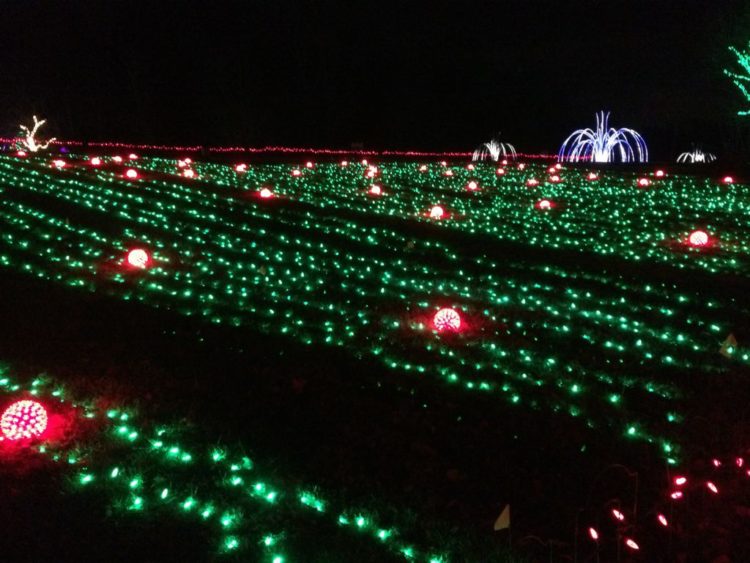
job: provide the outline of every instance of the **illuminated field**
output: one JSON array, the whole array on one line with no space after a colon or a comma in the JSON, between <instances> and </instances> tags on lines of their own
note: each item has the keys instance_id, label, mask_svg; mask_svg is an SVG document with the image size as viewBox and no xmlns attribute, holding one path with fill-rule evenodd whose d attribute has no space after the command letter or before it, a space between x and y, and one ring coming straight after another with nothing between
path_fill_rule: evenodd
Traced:
<instances>
[{"instance_id":1,"label":"illuminated field","mask_svg":"<svg viewBox=\"0 0 750 563\"><path fill-rule=\"evenodd\" d=\"M738 281L750 275L750 245L746 236L750 210L748 187L721 179L598 171L568 166L557 169L537 164L496 166L415 162L259 164L237 169L237 165L143 157L118 163L106 156L96 165L86 157L64 158L60 167L47 158L1 156L0 161L0 266L77 290L87 290L281 338L313 348L340 347L345 353L380 363L383 386L414 377L440 395L497 399L497 409L534 410L540 421L574 420L594 436L620 444L626 462L630 445L648 448L656 467L681 468L711 443L694 443L690 415L702 399L700 384L729 371L746 373L750 351L725 339L746 329L749 304ZM389 536L372 517L345 506L333 511L332 525L364 529L373 543L384 543L399 557L424 561L458 560L451 545L416 545ZM220 541L230 551L258 543L263 535L245 541L245 532L228 530ZM316 495L291 489L281 496L297 498L304 510L315 509ZM453 308L446 322L434 322L435 312ZM713 444L729 453L736 444ZM380 499L399 509L398 500ZM265 550L271 562L278 552ZM255 486L249 476L240 484Z\"/></svg>"}]
</instances>

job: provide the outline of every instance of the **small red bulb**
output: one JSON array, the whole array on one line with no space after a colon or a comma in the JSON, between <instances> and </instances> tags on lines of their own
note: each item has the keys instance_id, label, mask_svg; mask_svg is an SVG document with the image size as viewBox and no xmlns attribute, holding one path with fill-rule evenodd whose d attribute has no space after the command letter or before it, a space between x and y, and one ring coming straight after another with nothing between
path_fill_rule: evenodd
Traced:
<instances>
[{"instance_id":1,"label":"small red bulb","mask_svg":"<svg viewBox=\"0 0 750 563\"><path fill-rule=\"evenodd\" d=\"M587 178L589 181L593 181L598 180L598 176L596 173L592 172L590 172L587 177Z\"/></svg>"},{"instance_id":2,"label":"small red bulb","mask_svg":"<svg viewBox=\"0 0 750 563\"><path fill-rule=\"evenodd\" d=\"M468 190L471 191L477 191L479 188L479 186L477 182L472 180L473 181L468 182L467 187Z\"/></svg>"},{"instance_id":3,"label":"small red bulb","mask_svg":"<svg viewBox=\"0 0 750 563\"><path fill-rule=\"evenodd\" d=\"M695 247L702 247L708 245L709 241L709 235L705 231L699 230L691 232L688 239L690 244ZM714 464L717 468L719 466L714 463ZM718 462L718 459L713 461Z\"/></svg>"},{"instance_id":4,"label":"small red bulb","mask_svg":"<svg viewBox=\"0 0 750 563\"><path fill-rule=\"evenodd\" d=\"M259 196L264 199L269 199L273 197L274 195L272 191L269 188L265 187L259 191Z\"/></svg>"},{"instance_id":5,"label":"small red bulb","mask_svg":"<svg viewBox=\"0 0 750 563\"><path fill-rule=\"evenodd\" d=\"M134 169L131 168L126 171L125 176L129 179L137 179L138 177L138 172Z\"/></svg>"},{"instance_id":6,"label":"small red bulb","mask_svg":"<svg viewBox=\"0 0 750 563\"><path fill-rule=\"evenodd\" d=\"M537 186L539 182L534 178L529 178L531 179L527 180L527 185L531 187L536 186Z\"/></svg>"},{"instance_id":7,"label":"small red bulb","mask_svg":"<svg viewBox=\"0 0 750 563\"><path fill-rule=\"evenodd\" d=\"M193 169L185 169L183 172L183 176L186 178L195 178L195 173Z\"/></svg>"},{"instance_id":8,"label":"small red bulb","mask_svg":"<svg viewBox=\"0 0 750 563\"><path fill-rule=\"evenodd\" d=\"M734 182L734 180L732 176L725 176L723 179L723 183L726 184L733 184Z\"/></svg>"},{"instance_id":9,"label":"small red bulb","mask_svg":"<svg viewBox=\"0 0 750 563\"><path fill-rule=\"evenodd\" d=\"M640 178L637 183L638 183L638 186L643 187L648 187L651 183L651 181L647 178Z\"/></svg>"},{"instance_id":10,"label":"small red bulb","mask_svg":"<svg viewBox=\"0 0 750 563\"><path fill-rule=\"evenodd\" d=\"M25 151L21 150L20 150L15 154L19 157L24 157L28 154Z\"/></svg>"},{"instance_id":11,"label":"small red bulb","mask_svg":"<svg viewBox=\"0 0 750 563\"><path fill-rule=\"evenodd\" d=\"M90 162L91 165L93 166L97 166L101 165L102 160L98 157L93 157Z\"/></svg>"},{"instance_id":12,"label":"small red bulb","mask_svg":"<svg viewBox=\"0 0 750 563\"><path fill-rule=\"evenodd\" d=\"M714 494L718 494L719 490L717 486L712 482L711 481L707 481L706 483L706 487Z\"/></svg>"},{"instance_id":13,"label":"small red bulb","mask_svg":"<svg viewBox=\"0 0 750 563\"><path fill-rule=\"evenodd\" d=\"M499 175L504 175L505 173L505 172L504 168L499 168L496 170L496 174Z\"/></svg>"},{"instance_id":14,"label":"small red bulb","mask_svg":"<svg viewBox=\"0 0 750 563\"><path fill-rule=\"evenodd\" d=\"M112 159L113 161L117 163L121 163L123 159L119 156L114 156Z\"/></svg>"},{"instance_id":15,"label":"small red bulb","mask_svg":"<svg viewBox=\"0 0 750 563\"><path fill-rule=\"evenodd\" d=\"M673 480L673 481L676 486L682 486L686 484L687 482L687 478L683 476L675 476Z\"/></svg>"},{"instance_id":16,"label":"small red bulb","mask_svg":"<svg viewBox=\"0 0 750 563\"><path fill-rule=\"evenodd\" d=\"M247 171L247 164L241 163L236 165L235 164L234 171L238 173L243 173Z\"/></svg>"},{"instance_id":17,"label":"small red bulb","mask_svg":"<svg viewBox=\"0 0 750 563\"><path fill-rule=\"evenodd\" d=\"M632 550L637 551L641 548L639 546L633 539L629 538L625 538L625 544L628 548Z\"/></svg>"},{"instance_id":18,"label":"small red bulb","mask_svg":"<svg viewBox=\"0 0 750 563\"><path fill-rule=\"evenodd\" d=\"M668 521L666 517L662 514L661 513L657 515L657 519L662 526L667 527L668 525Z\"/></svg>"},{"instance_id":19,"label":"small red bulb","mask_svg":"<svg viewBox=\"0 0 750 563\"><path fill-rule=\"evenodd\" d=\"M53 165L58 168L64 168L66 165L65 161L61 159L57 159L53 161Z\"/></svg>"},{"instance_id":20,"label":"small red bulb","mask_svg":"<svg viewBox=\"0 0 750 563\"><path fill-rule=\"evenodd\" d=\"M589 537L594 541L598 541L599 537L599 533L598 532L595 528L589 526L588 531Z\"/></svg>"},{"instance_id":21,"label":"small red bulb","mask_svg":"<svg viewBox=\"0 0 750 563\"><path fill-rule=\"evenodd\" d=\"M301 176L301 172L299 169L295 169L291 171L292 176L297 177Z\"/></svg>"},{"instance_id":22,"label":"small red bulb","mask_svg":"<svg viewBox=\"0 0 750 563\"><path fill-rule=\"evenodd\" d=\"M625 520L625 516L622 512L617 509L612 509L611 513L615 519L621 522Z\"/></svg>"},{"instance_id":23,"label":"small red bulb","mask_svg":"<svg viewBox=\"0 0 750 563\"><path fill-rule=\"evenodd\" d=\"M131 153L128 158L131 160L137 160L138 158L138 157L135 153Z\"/></svg>"},{"instance_id":24,"label":"small red bulb","mask_svg":"<svg viewBox=\"0 0 750 563\"><path fill-rule=\"evenodd\" d=\"M546 199L543 199L538 201L535 205L536 208L540 210L547 210L552 209L553 205L553 204L550 200Z\"/></svg>"},{"instance_id":25,"label":"small red bulb","mask_svg":"<svg viewBox=\"0 0 750 563\"><path fill-rule=\"evenodd\" d=\"M428 168L426 164L425 166L424 164L420 166L419 169L420 172L426 172Z\"/></svg>"},{"instance_id":26,"label":"small red bulb","mask_svg":"<svg viewBox=\"0 0 750 563\"><path fill-rule=\"evenodd\" d=\"M382 187L376 184L374 184L369 188L369 193L372 195L378 196L382 194Z\"/></svg>"},{"instance_id":27,"label":"small red bulb","mask_svg":"<svg viewBox=\"0 0 750 563\"><path fill-rule=\"evenodd\" d=\"M440 206L438 205L431 207L430 213L430 217L434 219L439 219L443 217L445 212L444 213L444 209Z\"/></svg>"},{"instance_id":28,"label":"small red bulb","mask_svg":"<svg viewBox=\"0 0 750 563\"><path fill-rule=\"evenodd\" d=\"M664 171L660 169L655 172L655 176L658 178L661 178L665 176L665 172Z\"/></svg>"}]
</instances>

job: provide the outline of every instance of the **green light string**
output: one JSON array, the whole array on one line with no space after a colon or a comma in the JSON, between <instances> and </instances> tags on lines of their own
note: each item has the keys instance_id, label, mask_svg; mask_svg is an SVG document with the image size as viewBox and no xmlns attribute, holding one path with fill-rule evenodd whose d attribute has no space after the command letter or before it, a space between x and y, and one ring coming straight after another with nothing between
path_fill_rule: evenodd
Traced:
<instances>
[{"instance_id":1,"label":"green light string","mask_svg":"<svg viewBox=\"0 0 750 563\"><path fill-rule=\"evenodd\" d=\"M258 546L265 562L287 563L284 545L291 532L281 527L285 520L314 517L314 522L305 525L350 529L353 538L367 538L376 549L384 549L408 561L422 561L426 563L448 563L447 550L432 553L404 540L402 532L396 526L384 527L378 524L377 511L341 506L340 502L325 498L316 487L308 488L285 487L270 479L263 478L250 457L233 454L228 448L210 447L189 448L182 444L182 433L173 428L140 426L134 412L119 408L97 409L92 402L74 403L70 406L80 413L74 425L82 418L101 426L94 438L77 440L75 445L44 442L32 446L33 450L57 462L64 462L77 468L71 482L74 488L101 487L114 495L116 508L130 512L146 512L155 510L182 516L190 516L211 527L220 535L217 552L230 553ZM26 387L13 380L6 365L0 365L0 393L17 397L32 396L47 403L47 409L66 403L67 391L47 376L36 378Z\"/></svg>"}]
</instances>

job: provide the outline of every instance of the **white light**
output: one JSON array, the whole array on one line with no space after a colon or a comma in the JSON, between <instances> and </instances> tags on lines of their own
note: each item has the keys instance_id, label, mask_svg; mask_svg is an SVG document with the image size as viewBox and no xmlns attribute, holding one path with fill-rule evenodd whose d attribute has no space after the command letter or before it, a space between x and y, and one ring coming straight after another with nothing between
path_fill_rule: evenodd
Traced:
<instances>
[{"instance_id":1,"label":"white light","mask_svg":"<svg viewBox=\"0 0 750 563\"><path fill-rule=\"evenodd\" d=\"M483 144L473 152L472 159L474 161L480 161L489 159L496 163L502 156L504 160L510 159L515 160L517 155L515 147L508 143L501 143L497 137Z\"/></svg>"},{"instance_id":2,"label":"white light","mask_svg":"<svg viewBox=\"0 0 750 563\"><path fill-rule=\"evenodd\" d=\"M646 144L642 136L633 129L625 128L618 129L608 128L609 113L602 112L596 113L596 131L589 128L577 130L566 139L559 150L558 157L559 161L568 161L575 162L582 160L605 163L612 162L648 162L648 152Z\"/></svg>"},{"instance_id":3,"label":"white light","mask_svg":"<svg viewBox=\"0 0 750 563\"><path fill-rule=\"evenodd\" d=\"M54 142L57 138L52 138L43 144L38 142L35 138L35 136L42 125L46 123L46 120L39 121L35 115L33 116L34 124L33 129L29 130L26 126L20 124L20 127L26 134L25 138L22 142L28 150L33 153L47 148L50 143Z\"/></svg>"},{"instance_id":4,"label":"white light","mask_svg":"<svg viewBox=\"0 0 750 563\"><path fill-rule=\"evenodd\" d=\"M692 151L688 152L684 152L680 154L677 158L677 163L708 163L712 162L716 160L716 156L711 153L704 153L701 149L696 147Z\"/></svg>"}]
</instances>

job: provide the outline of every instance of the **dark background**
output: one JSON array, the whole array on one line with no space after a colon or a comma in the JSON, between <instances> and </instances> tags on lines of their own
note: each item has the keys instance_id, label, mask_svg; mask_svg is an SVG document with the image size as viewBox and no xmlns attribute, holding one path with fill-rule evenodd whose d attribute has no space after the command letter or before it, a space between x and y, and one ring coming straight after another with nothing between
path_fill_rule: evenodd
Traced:
<instances>
[{"instance_id":1,"label":"dark background","mask_svg":"<svg viewBox=\"0 0 750 563\"><path fill-rule=\"evenodd\" d=\"M726 47L750 41L750 3L730 0L677 1L651 0L440 2L296 2L283 0L234 2L101 1L2 2L0 22L0 134L11 135L34 112L49 118L49 132L66 139L219 145L282 145L345 148L359 141L367 148L471 149L497 132L523 152L554 151L573 129L594 126L594 111L611 109L611 125L633 127L646 137L654 159L670 160L696 142L726 158L745 153L749 119L736 117L742 97L721 70L736 64Z\"/></svg>"}]
</instances>

